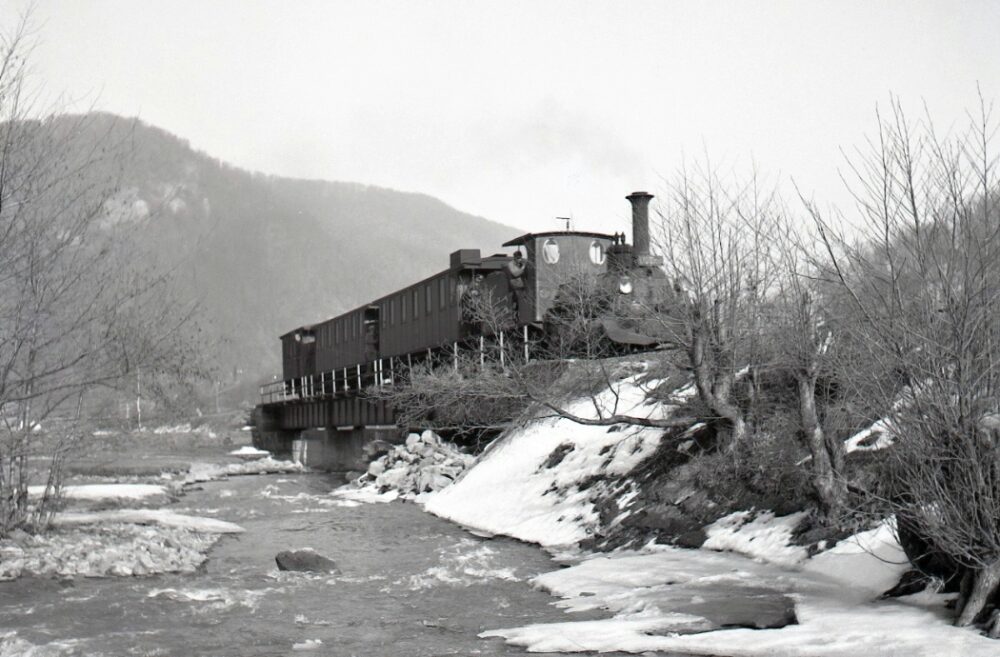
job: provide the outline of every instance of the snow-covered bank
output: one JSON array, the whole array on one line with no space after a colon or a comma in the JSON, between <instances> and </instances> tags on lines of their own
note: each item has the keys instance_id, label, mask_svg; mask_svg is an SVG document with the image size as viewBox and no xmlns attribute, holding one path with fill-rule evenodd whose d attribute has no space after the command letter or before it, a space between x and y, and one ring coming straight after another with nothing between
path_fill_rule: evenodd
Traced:
<instances>
[{"instance_id":1,"label":"snow-covered bank","mask_svg":"<svg viewBox=\"0 0 1000 657\"><path fill-rule=\"evenodd\" d=\"M558 596L567 610L606 609L614 618L527 626L486 632L533 651L661 651L713 655L856 657L869 654L983 657L997 654L997 643L972 630L953 627L945 596L928 593L892 600L879 600L880 594L895 584L909 565L889 523L840 542L811 558L809 548L795 544L793 536L805 513L776 517L772 512L741 512L726 515L704 528L704 549L688 550L651 544L641 551L621 551L605 555L578 555L579 564L535 578L533 584ZM426 510L472 528L538 543L564 555L596 531L608 528L608 516L597 513L597 505L611 501L617 510L611 525L642 511L637 482L629 473L659 447L662 430L587 426L552 418L534 421L505 435L455 484L425 498ZM774 629L731 629L726 614L735 603L751 609L762 590L765 596L791 596L797 623ZM617 391L623 411L649 416L670 414L672 405L645 405L645 394L634 378L624 380ZM579 415L592 412L591 401L584 398L569 408ZM718 596L721 584L728 595Z\"/></svg>"},{"instance_id":2,"label":"snow-covered bank","mask_svg":"<svg viewBox=\"0 0 1000 657\"><path fill-rule=\"evenodd\" d=\"M495 534L502 534L549 547L563 547L575 545L593 534L598 522L595 502L616 498L623 514L634 493L630 483L619 480L657 449L663 429L616 426L585 426L564 418L537 419L501 437L459 482L427 498L426 510L468 527ZM597 406L606 412L615 407L619 413L652 417L670 414L672 406L646 403L647 385L639 385L637 375L621 381L614 391L605 391L595 399L582 399L567 405L568 412L584 417L595 417Z\"/></svg>"},{"instance_id":3,"label":"snow-covered bank","mask_svg":"<svg viewBox=\"0 0 1000 657\"><path fill-rule=\"evenodd\" d=\"M630 652L662 651L692 654L767 657L855 657L869 655L984 657L997 654L997 643L967 629L956 628L950 625L951 613L944 608L947 596L924 594L893 600L879 600L880 594L892 586L909 566L889 524L850 538L809 559L807 548L792 544L792 533L802 514L781 517L743 512L728 515L705 529L709 537L703 549L689 550L652 544L642 551L621 551L605 555L584 555L576 565L536 577L532 584L562 598L558 603L570 612L603 609L615 614L609 619L540 624L488 631L482 637L499 637L535 652L625 651ZM498 505L494 495L483 497L485 489L464 495L462 502L449 501L450 508L458 507L467 524L518 537L537 536L540 544L557 547L586 533L566 531L565 517L576 518L575 528L584 527L590 500L580 495L563 497L557 504L531 501L531 496L560 485L560 473L550 472L547 488L536 465L523 473L511 472L510 485L521 490L504 490L504 496L525 501L526 513L519 518L512 505ZM761 596L792 596L797 623L776 629L728 629L735 604L740 625L752 621ZM428 499L428 509L447 495L456 495L468 480L479 485L477 464L460 483ZM521 441L511 440L503 447L517 451ZM490 517L499 506L506 513Z\"/></svg>"}]
</instances>

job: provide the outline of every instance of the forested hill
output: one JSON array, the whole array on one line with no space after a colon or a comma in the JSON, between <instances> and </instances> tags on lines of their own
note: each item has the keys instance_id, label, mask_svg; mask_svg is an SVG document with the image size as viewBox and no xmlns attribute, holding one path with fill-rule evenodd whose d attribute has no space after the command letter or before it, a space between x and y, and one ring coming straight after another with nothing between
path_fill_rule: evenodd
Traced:
<instances>
[{"instance_id":1,"label":"forested hill","mask_svg":"<svg viewBox=\"0 0 1000 657\"><path fill-rule=\"evenodd\" d=\"M279 368L279 335L292 328L327 318L447 267L449 253L459 248L480 248L493 253L518 230L459 211L430 196L351 183L282 178L239 169L191 148L186 141L156 127L106 114L87 116L86 130L122 154L120 167L94 166L93 176L108 175L111 169L120 168L112 222L142 223L140 234L163 260L176 263L172 276L182 294L199 300L204 333L224 373L242 369L246 378L270 374ZM80 117L66 117L63 121L78 121Z\"/></svg>"}]
</instances>

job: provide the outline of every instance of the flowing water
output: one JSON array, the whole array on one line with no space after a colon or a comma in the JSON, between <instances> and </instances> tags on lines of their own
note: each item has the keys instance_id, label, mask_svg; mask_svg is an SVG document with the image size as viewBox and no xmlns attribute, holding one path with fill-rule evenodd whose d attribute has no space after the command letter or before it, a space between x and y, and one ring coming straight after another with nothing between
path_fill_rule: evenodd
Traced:
<instances>
[{"instance_id":1,"label":"flowing water","mask_svg":"<svg viewBox=\"0 0 1000 657\"><path fill-rule=\"evenodd\" d=\"M35 655L330 655L345 656L516 655L525 653L498 640L477 638L481 630L566 619L565 613L550 605L552 598L526 583L531 576L558 568L540 549L508 539L481 539L408 503L348 505L327 495L340 482L325 474L240 477L201 485L170 508L239 523L247 533L222 538L199 573L138 578L77 579L66 581L27 579L0 584L0 630L15 630L18 638L40 648ZM337 561L341 573L333 575L280 572L273 558L279 551L309 547Z\"/></svg>"}]
</instances>

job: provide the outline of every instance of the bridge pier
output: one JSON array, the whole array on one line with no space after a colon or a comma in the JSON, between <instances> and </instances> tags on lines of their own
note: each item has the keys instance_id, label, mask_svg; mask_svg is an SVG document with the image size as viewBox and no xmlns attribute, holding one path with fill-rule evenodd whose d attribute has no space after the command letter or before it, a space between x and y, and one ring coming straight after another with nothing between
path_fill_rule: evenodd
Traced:
<instances>
[{"instance_id":1,"label":"bridge pier","mask_svg":"<svg viewBox=\"0 0 1000 657\"><path fill-rule=\"evenodd\" d=\"M258 406L253 410L252 435L252 442L254 447L269 451L278 456L290 456L293 441L298 435L299 431L283 428L281 414L276 409L265 406Z\"/></svg>"},{"instance_id":2,"label":"bridge pier","mask_svg":"<svg viewBox=\"0 0 1000 657\"><path fill-rule=\"evenodd\" d=\"M393 445L402 443L405 438L405 431L394 425L384 426L325 428L315 428L303 430L292 443L292 452L295 459L309 468L330 471L365 471L370 461Z\"/></svg>"}]
</instances>

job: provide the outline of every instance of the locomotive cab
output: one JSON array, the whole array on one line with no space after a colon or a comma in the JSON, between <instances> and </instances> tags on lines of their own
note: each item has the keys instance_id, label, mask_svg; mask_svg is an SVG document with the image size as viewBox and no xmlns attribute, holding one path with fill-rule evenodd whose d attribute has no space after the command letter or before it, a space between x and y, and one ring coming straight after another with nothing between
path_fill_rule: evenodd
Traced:
<instances>
[{"instance_id":1,"label":"locomotive cab","mask_svg":"<svg viewBox=\"0 0 1000 657\"><path fill-rule=\"evenodd\" d=\"M607 253L616 240L614 236L602 233L571 231L555 231L539 233L528 233L505 243L504 247L514 247L523 252L524 270L517 276L508 273L508 286L512 288L510 293L516 306L516 321L518 325L533 324L540 325L554 305L560 289L564 286L583 279L601 276L607 271ZM510 285L510 281L518 281L521 285L517 289Z\"/></svg>"}]
</instances>

